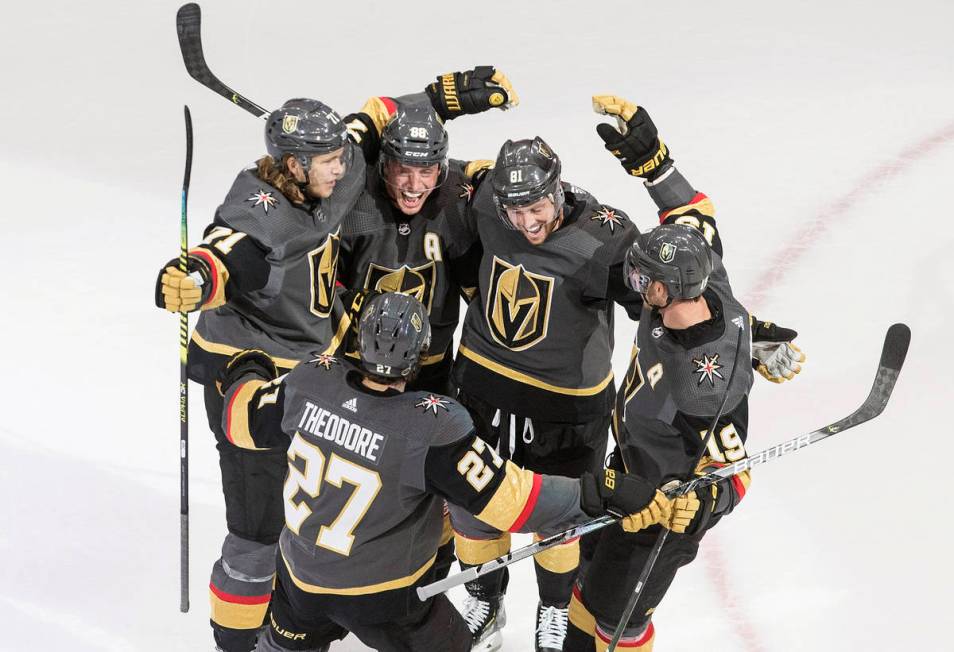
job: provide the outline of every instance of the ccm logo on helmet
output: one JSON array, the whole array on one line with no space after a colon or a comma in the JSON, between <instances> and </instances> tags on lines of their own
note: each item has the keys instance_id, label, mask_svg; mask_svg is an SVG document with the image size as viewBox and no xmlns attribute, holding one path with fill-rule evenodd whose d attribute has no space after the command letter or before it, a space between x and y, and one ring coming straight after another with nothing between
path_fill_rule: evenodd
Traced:
<instances>
[{"instance_id":1,"label":"ccm logo on helmet","mask_svg":"<svg viewBox=\"0 0 954 652\"><path fill-rule=\"evenodd\" d=\"M411 157L415 157L422 158L427 156L427 152L408 151L404 151L404 156Z\"/></svg>"}]
</instances>

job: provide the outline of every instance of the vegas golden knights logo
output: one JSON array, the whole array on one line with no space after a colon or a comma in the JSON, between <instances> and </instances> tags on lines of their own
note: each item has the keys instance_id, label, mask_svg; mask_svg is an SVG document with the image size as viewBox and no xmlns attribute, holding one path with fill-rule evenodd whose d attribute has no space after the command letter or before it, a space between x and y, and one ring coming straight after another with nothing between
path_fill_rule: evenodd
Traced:
<instances>
[{"instance_id":1,"label":"vegas golden knights logo","mask_svg":"<svg viewBox=\"0 0 954 652\"><path fill-rule=\"evenodd\" d=\"M369 267L363 287L383 292L397 292L412 296L422 303L430 313L432 303L434 287L436 282L436 264L432 261L424 265L414 268L405 265L397 269L393 269L372 263Z\"/></svg>"},{"instance_id":2,"label":"vegas golden knights logo","mask_svg":"<svg viewBox=\"0 0 954 652\"><path fill-rule=\"evenodd\" d=\"M312 281L310 311L318 316L324 318L330 315L334 297L334 288L336 280L336 268L340 245L339 231L329 234L322 245L308 254Z\"/></svg>"},{"instance_id":3,"label":"vegas golden knights logo","mask_svg":"<svg viewBox=\"0 0 954 652\"><path fill-rule=\"evenodd\" d=\"M524 350L531 347L546 337L554 282L554 278L529 272L521 265L513 266L495 256L491 273L490 284L486 304L486 317L492 336L500 344L514 351Z\"/></svg>"}]
</instances>

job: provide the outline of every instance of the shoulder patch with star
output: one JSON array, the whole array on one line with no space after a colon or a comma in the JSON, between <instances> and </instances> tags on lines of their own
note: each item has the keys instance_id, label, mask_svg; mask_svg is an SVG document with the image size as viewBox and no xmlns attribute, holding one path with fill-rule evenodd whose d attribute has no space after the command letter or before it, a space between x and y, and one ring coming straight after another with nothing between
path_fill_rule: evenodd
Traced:
<instances>
[{"instance_id":1,"label":"shoulder patch with star","mask_svg":"<svg viewBox=\"0 0 954 652\"><path fill-rule=\"evenodd\" d=\"M265 213L268 213L269 208L275 208L278 204L278 199L274 197L270 191L267 192L261 189L260 189L245 200L249 202L253 202L253 208L255 207L262 206Z\"/></svg>"},{"instance_id":2,"label":"shoulder patch with star","mask_svg":"<svg viewBox=\"0 0 954 652\"><path fill-rule=\"evenodd\" d=\"M323 367L327 370L331 370L332 366L340 364L339 360L331 355L321 354L309 361L317 367Z\"/></svg>"},{"instance_id":3,"label":"shoulder patch with star","mask_svg":"<svg viewBox=\"0 0 954 652\"><path fill-rule=\"evenodd\" d=\"M449 411L448 407L449 401L446 399L430 394L414 405L417 407L422 408L425 413L431 411L436 417L440 408L445 411Z\"/></svg>"},{"instance_id":4,"label":"shoulder patch with star","mask_svg":"<svg viewBox=\"0 0 954 652\"><path fill-rule=\"evenodd\" d=\"M459 183L460 193L458 194L458 198L463 199L468 203L471 199L474 192L474 185L471 183Z\"/></svg>"},{"instance_id":5,"label":"shoulder patch with star","mask_svg":"<svg viewBox=\"0 0 954 652\"><path fill-rule=\"evenodd\" d=\"M611 233L615 233L616 227L622 227L626 218L615 210L602 205L589 219L600 221L600 227L609 226Z\"/></svg>"},{"instance_id":6,"label":"shoulder patch with star","mask_svg":"<svg viewBox=\"0 0 954 652\"><path fill-rule=\"evenodd\" d=\"M701 385L704 381L708 381L710 387L714 387L716 378L724 380L724 376L718 371L724 366L717 363L721 355L717 354L710 356L707 354L703 354L702 359L697 359L693 358L692 361L696 366L694 373L699 374L698 381L698 385Z\"/></svg>"}]
</instances>

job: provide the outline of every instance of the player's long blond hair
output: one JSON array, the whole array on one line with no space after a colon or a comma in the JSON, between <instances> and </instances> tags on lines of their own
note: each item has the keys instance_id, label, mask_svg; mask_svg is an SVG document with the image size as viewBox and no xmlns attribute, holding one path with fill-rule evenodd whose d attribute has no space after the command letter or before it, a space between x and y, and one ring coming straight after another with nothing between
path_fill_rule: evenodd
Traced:
<instances>
[{"instance_id":1,"label":"player's long blond hair","mask_svg":"<svg viewBox=\"0 0 954 652\"><path fill-rule=\"evenodd\" d=\"M280 164L272 156L266 155L257 161L257 175L260 180L276 188L293 204L304 204L305 198L298 183L291 174L287 167L286 160L292 154L286 154Z\"/></svg>"}]
</instances>

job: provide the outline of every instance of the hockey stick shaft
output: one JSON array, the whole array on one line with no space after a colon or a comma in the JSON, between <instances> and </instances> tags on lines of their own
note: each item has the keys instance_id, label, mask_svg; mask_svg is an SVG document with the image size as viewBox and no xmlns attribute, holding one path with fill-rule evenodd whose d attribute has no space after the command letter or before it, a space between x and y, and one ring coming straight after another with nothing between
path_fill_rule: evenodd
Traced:
<instances>
[{"instance_id":1,"label":"hockey stick shaft","mask_svg":"<svg viewBox=\"0 0 954 652\"><path fill-rule=\"evenodd\" d=\"M769 462L789 454L874 418L882 412L887 403L895 384L909 344L910 334L908 327L902 324L895 324L888 331L877 374L870 393L861 407L847 417L809 433L800 435L703 476L693 479L665 492L669 498L713 484L755 466ZM418 598L425 600L438 594L577 537L598 530L619 520L613 516L602 516L513 551L493 560L417 589Z\"/></svg>"},{"instance_id":2,"label":"hockey stick shaft","mask_svg":"<svg viewBox=\"0 0 954 652\"><path fill-rule=\"evenodd\" d=\"M189 431L188 408L188 387L187 364L189 329L188 313L183 311L179 318L179 347L180 369L179 404L180 426L180 565L180 610L183 614L189 611L189 513L188 443ZM184 112L186 135L186 159L181 198L180 235L180 249L179 268L184 274L188 274L188 236L187 205L191 171L193 144L193 135L190 109L185 105Z\"/></svg>"},{"instance_id":3,"label":"hockey stick shaft","mask_svg":"<svg viewBox=\"0 0 954 652\"><path fill-rule=\"evenodd\" d=\"M669 535L670 529L663 527L660 531L647 559L644 564L630 597L626 605L608 646L608 652L614 652L623 634L655 564ZM725 387L722 400L704 438L698 454L692 466L693 471L697 466L707 451L711 439L722 416L739 366L739 354L742 349L742 341L745 330L740 326L738 330L732 369ZM620 445L620 450L625 454L624 448Z\"/></svg>"},{"instance_id":4,"label":"hockey stick shaft","mask_svg":"<svg viewBox=\"0 0 954 652\"><path fill-rule=\"evenodd\" d=\"M266 118L270 111L253 102L219 80L211 71L206 63L203 51L201 36L201 11L199 5L195 3L188 3L179 8L176 18L177 34L184 63L189 75L201 84L257 117Z\"/></svg>"}]
</instances>

